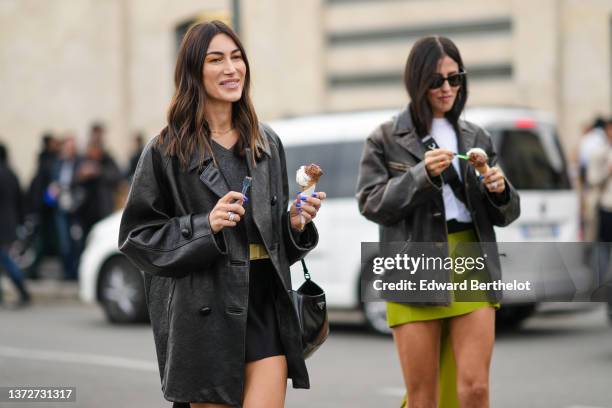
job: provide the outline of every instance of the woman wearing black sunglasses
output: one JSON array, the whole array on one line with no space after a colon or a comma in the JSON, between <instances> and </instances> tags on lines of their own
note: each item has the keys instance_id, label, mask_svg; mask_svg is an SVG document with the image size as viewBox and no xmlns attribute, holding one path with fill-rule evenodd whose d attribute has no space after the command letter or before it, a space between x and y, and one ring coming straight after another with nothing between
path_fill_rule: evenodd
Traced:
<instances>
[{"instance_id":1,"label":"woman wearing black sunglasses","mask_svg":"<svg viewBox=\"0 0 612 408\"><path fill-rule=\"evenodd\" d=\"M447 255L455 261L459 257L484 258L485 269L469 268L461 273L457 267L445 277L453 282L499 280L501 275L493 225L505 226L517 218L520 212L519 197L496 164L496 157L489 135L478 126L460 119L468 95L466 70L457 47L447 38L435 36L420 39L411 50L405 69L404 79L411 101L408 107L396 117L380 125L367 139L362 158L358 186L359 209L365 217L381 225L380 242L443 243L448 250ZM407 407L489 407L489 368L493 349L495 310L499 307L500 293L496 291L470 292L446 291L430 295L431 299L405 299L405 303L387 302L387 321L393 332L407 390ZM490 169L484 174L479 174L467 160L459 160L470 148L479 148L486 152Z\"/></svg>"}]
</instances>

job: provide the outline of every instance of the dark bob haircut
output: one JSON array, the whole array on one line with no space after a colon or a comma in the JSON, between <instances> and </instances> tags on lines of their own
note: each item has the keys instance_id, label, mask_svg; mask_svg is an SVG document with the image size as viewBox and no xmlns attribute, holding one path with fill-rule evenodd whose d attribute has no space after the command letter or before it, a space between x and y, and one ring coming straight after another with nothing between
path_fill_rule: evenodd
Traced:
<instances>
[{"instance_id":1,"label":"dark bob haircut","mask_svg":"<svg viewBox=\"0 0 612 408\"><path fill-rule=\"evenodd\" d=\"M404 74L404 83L411 100L410 107L411 116L418 135L422 138L429 134L433 117L432 109L428 100L428 91L437 71L439 62L444 56L448 56L458 64L460 72L465 72L465 67L458 49L450 39L440 36L429 36L420 39L415 43L408 57ZM444 115L450 122L458 132L458 120L465 106L468 97L467 76L463 77L463 82L458 91L457 97L451 110Z\"/></svg>"}]
</instances>

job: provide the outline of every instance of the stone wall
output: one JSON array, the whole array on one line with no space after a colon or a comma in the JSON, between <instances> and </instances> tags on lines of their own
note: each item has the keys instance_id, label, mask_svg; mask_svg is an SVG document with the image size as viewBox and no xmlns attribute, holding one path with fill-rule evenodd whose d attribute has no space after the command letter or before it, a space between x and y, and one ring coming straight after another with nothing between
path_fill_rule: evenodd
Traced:
<instances>
[{"instance_id":1,"label":"stone wall","mask_svg":"<svg viewBox=\"0 0 612 408\"><path fill-rule=\"evenodd\" d=\"M567 151L576 146L581 128L597 114L610 115L612 102L611 66L612 4L609 0L471 0L349 1L327 0L241 0L240 5L240 32L249 56L253 72L253 94L260 117L265 120L301 114L381 108L399 108L408 101L400 79L408 52L418 36L430 32L446 32L458 44L470 73L470 105L521 105L556 113ZM0 5L0 127L0 138L9 144L14 164L25 183L33 172L41 133L47 129L59 132L74 130L83 145L89 124L98 119L108 124L108 146L122 162L128 158L132 131L141 130L151 137L164 126L166 109L173 92L173 75L176 53L176 27L186 22L209 18L231 19L232 0L183 0L179 2L156 0L1 0Z\"/></svg>"}]
</instances>

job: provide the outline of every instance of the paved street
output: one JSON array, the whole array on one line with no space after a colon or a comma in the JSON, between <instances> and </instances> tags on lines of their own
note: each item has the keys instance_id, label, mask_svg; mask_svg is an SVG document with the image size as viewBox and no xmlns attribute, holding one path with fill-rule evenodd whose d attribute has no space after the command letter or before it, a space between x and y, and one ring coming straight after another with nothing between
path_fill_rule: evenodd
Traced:
<instances>
[{"instance_id":1,"label":"paved street","mask_svg":"<svg viewBox=\"0 0 612 408\"><path fill-rule=\"evenodd\" d=\"M151 332L147 325L118 327L107 324L98 308L71 302L40 304L23 311L0 311L1 330L0 337L0 386L49 385L77 387L77 403L37 404L34 407L168 407L161 395ZM498 335L492 373L492 406L506 408L523 407L612 408L612 328L607 324L604 311L599 305L556 305L549 305L518 332ZM369 334L353 323L333 327L333 334L323 348L308 362L312 381L312 391L289 390L286 407L397 407L402 394L402 382L391 339ZM26 407L23 403L0 403L0 407Z\"/></svg>"}]
</instances>

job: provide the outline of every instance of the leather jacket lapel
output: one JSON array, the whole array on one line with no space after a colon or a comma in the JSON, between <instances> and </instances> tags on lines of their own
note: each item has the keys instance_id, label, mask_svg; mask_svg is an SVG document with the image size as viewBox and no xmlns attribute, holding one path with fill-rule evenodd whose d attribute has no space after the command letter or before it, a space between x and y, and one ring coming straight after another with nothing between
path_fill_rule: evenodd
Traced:
<instances>
[{"instance_id":1,"label":"leather jacket lapel","mask_svg":"<svg viewBox=\"0 0 612 408\"><path fill-rule=\"evenodd\" d=\"M405 108L396 118L393 127L393 132L397 139L397 143L421 161L424 158L425 150L416 133L408 108Z\"/></svg>"},{"instance_id":2,"label":"leather jacket lapel","mask_svg":"<svg viewBox=\"0 0 612 408\"><path fill-rule=\"evenodd\" d=\"M230 191L227 184L219 169L215 166L213 161L210 160L204 170L199 177L202 182L214 193L219 197L222 197Z\"/></svg>"},{"instance_id":3,"label":"leather jacket lapel","mask_svg":"<svg viewBox=\"0 0 612 408\"><path fill-rule=\"evenodd\" d=\"M250 193L249 197L253 214L253 219L258 229L265 244L269 245L271 243L270 236L271 228L268 226L272 219L272 214L270 202L270 161L268 156L264 154L257 163L253 163L251 149L247 148L245 151L249 172L252 178Z\"/></svg>"},{"instance_id":4,"label":"leather jacket lapel","mask_svg":"<svg viewBox=\"0 0 612 408\"><path fill-rule=\"evenodd\" d=\"M422 144L418 139L418 137L414 131L410 133L398 138L398 144L404 148L410 153L414 156L420 160L424 159L425 150Z\"/></svg>"},{"instance_id":5,"label":"leather jacket lapel","mask_svg":"<svg viewBox=\"0 0 612 408\"><path fill-rule=\"evenodd\" d=\"M204 164L204 169L199 177L200 181L210 189L215 194L220 198L229 192L229 188L219 169L215 165L211 152L206 152L203 158L200 158L200 150L196 149L192 154L190 160L187 171L191 172L200 167L200 162Z\"/></svg>"}]
</instances>

